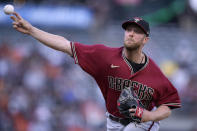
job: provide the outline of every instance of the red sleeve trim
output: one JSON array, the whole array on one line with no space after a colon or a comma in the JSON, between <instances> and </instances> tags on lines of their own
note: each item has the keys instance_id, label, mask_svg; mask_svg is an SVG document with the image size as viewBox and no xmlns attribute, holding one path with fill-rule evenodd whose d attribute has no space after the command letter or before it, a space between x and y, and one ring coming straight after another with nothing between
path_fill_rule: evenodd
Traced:
<instances>
[{"instance_id":1,"label":"red sleeve trim","mask_svg":"<svg viewBox=\"0 0 197 131\"><path fill-rule=\"evenodd\" d=\"M173 109L174 108L180 108L181 106L181 104L179 103L168 103L164 104L161 104L167 106L168 106Z\"/></svg>"},{"instance_id":2,"label":"red sleeve trim","mask_svg":"<svg viewBox=\"0 0 197 131\"><path fill-rule=\"evenodd\" d=\"M78 64L79 63L78 60L76 53L75 46L74 42L70 42L72 53L73 58L74 56L75 64Z\"/></svg>"}]
</instances>

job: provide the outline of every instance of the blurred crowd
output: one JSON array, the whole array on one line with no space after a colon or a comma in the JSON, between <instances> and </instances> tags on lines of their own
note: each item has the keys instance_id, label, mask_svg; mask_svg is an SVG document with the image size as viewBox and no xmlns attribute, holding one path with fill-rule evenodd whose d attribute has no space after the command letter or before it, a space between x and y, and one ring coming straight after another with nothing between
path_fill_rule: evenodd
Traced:
<instances>
[{"instance_id":1,"label":"blurred crowd","mask_svg":"<svg viewBox=\"0 0 197 131\"><path fill-rule=\"evenodd\" d=\"M0 130L3 131L55 131L53 130L62 131L103 131L105 120L105 111L102 99L99 98L100 93L93 80L78 67L75 65L73 60L62 53L52 51L48 52L49 49L44 47L34 48L27 46L15 45L14 47L7 42L0 43L0 118Z\"/></svg>"},{"instance_id":2,"label":"blurred crowd","mask_svg":"<svg viewBox=\"0 0 197 131\"><path fill-rule=\"evenodd\" d=\"M195 0L95 0L54 0L1 0L0 4L4 4L9 3L13 4L17 7L18 6L20 8L26 5L43 6L54 6L56 7L61 6L80 7L84 7L90 9L91 9L94 14L95 18L95 26L99 28L104 26L110 23L114 23L117 20L123 20L128 19L131 17L137 16L141 16L146 17L150 22L155 23L153 22L160 23L166 22L175 23L186 28L192 29L193 24L194 25L196 26L197 17L197 9Z\"/></svg>"},{"instance_id":3,"label":"blurred crowd","mask_svg":"<svg viewBox=\"0 0 197 131\"><path fill-rule=\"evenodd\" d=\"M181 114L179 115L185 115L188 117L197 117L197 91L197 70L196 65L197 57L196 51L195 51L197 47L189 41L183 38L174 49L173 55L171 59L168 59L164 61L160 65L162 70L170 80L171 80L173 84L177 89L179 93L182 103L182 108L179 113ZM172 48L174 47L170 47L168 48ZM183 114L181 113L186 112Z\"/></svg>"}]
</instances>

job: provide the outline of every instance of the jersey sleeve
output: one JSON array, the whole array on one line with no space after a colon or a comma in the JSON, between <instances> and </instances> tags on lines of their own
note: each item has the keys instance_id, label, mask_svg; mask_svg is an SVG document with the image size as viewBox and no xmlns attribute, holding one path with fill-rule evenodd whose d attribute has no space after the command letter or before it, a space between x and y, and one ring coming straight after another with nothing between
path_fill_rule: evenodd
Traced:
<instances>
[{"instance_id":1,"label":"jersey sleeve","mask_svg":"<svg viewBox=\"0 0 197 131\"><path fill-rule=\"evenodd\" d=\"M181 107L181 103L178 93L176 89L169 80L165 77L164 77L161 83L160 87L161 87L158 93L158 97L157 95L158 98L156 102L156 106L165 105L172 109L176 108L180 108Z\"/></svg>"},{"instance_id":2,"label":"jersey sleeve","mask_svg":"<svg viewBox=\"0 0 197 131\"><path fill-rule=\"evenodd\" d=\"M102 70L100 70L102 66L104 63L103 58L105 53L104 53L106 49L106 46L100 44L90 45L86 45L84 44L71 42L71 48L74 60L75 60L75 64L79 64L82 69L94 77L99 75L98 74L98 73L102 73Z\"/></svg>"}]
</instances>

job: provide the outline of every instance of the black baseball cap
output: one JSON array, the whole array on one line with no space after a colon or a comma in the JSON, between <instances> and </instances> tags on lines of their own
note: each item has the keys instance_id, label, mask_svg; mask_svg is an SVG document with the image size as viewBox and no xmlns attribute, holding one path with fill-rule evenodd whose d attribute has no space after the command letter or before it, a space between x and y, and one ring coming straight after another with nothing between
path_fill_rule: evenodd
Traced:
<instances>
[{"instance_id":1,"label":"black baseball cap","mask_svg":"<svg viewBox=\"0 0 197 131\"><path fill-rule=\"evenodd\" d=\"M124 22L123 21L122 28L126 30L127 26L133 24L134 24L140 27L149 38L150 32L149 23L141 18L139 17L135 17L133 18L128 20Z\"/></svg>"}]
</instances>

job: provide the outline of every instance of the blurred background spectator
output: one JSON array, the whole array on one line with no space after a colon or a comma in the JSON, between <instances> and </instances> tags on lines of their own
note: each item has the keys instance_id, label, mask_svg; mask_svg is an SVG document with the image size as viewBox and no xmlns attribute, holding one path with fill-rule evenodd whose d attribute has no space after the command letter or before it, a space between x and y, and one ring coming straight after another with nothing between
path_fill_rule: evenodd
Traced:
<instances>
[{"instance_id":1,"label":"blurred background spectator","mask_svg":"<svg viewBox=\"0 0 197 131\"><path fill-rule=\"evenodd\" d=\"M171 117L163 121L161 125L161 131L197 131L196 123L197 119L197 62L196 44L197 40L197 4L196 0L96 0L18 0L1 0L0 5L0 82L0 131L77 131L105 131L105 111L104 101L100 91L95 82L89 75L84 72L75 64L73 59L63 53L51 49L42 45L38 42L30 37L19 33L12 29L9 17L2 13L2 9L5 4L14 4L17 12L34 25L46 31L56 34L64 36L72 41L78 41L82 43L91 44L101 43L115 47L123 45L123 31L121 28L122 21L134 16L141 16L148 20L151 24L151 39L144 51L153 58L163 71L173 83L179 92L182 102L182 108L174 111Z\"/></svg>"}]
</instances>

